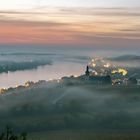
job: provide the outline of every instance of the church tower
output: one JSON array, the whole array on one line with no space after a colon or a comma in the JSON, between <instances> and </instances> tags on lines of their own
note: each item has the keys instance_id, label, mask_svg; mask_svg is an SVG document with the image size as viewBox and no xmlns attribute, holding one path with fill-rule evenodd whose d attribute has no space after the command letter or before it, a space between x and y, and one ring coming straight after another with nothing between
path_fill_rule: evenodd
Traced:
<instances>
[{"instance_id":1,"label":"church tower","mask_svg":"<svg viewBox=\"0 0 140 140\"><path fill-rule=\"evenodd\" d=\"M85 71L86 76L89 76L90 72L89 71L89 66L86 67L86 73Z\"/></svg>"}]
</instances>

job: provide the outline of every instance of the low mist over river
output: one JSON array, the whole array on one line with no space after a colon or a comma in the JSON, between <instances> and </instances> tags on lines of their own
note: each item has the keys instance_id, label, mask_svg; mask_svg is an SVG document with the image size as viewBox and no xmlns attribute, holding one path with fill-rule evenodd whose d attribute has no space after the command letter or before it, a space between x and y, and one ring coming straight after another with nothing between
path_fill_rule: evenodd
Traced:
<instances>
[{"instance_id":1,"label":"low mist over river","mask_svg":"<svg viewBox=\"0 0 140 140\"><path fill-rule=\"evenodd\" d=\"M139 108L140 104L140 85L112 85L111 83L106 85L89 83L85 81L69 83L68 77L72 75L81 75L85 73L86 67L91 62L91 58L100 57L103 62L109 62L115 67L124 68L128 73L126 77L136 76L137 79L140 79L140 50L131 49L127 51L118 49L98 49L89 47L85 48L80 48L76 47L75 49L59 47L39 47L35 46L29 47L16 47L12 46L8 47L0 47L0 86L1 88L5 87L8 89L3 92L0 97L0 131L2 132L7 125L11 127L16 133L27 132L29 140L37 140L41 138L44 140L48 139L53 140L51 137L55 135L54 140L62 138L55 136L56 133L61 134L65 139L69 139L68 135L70 134L70 139L79 140L96 139L97 130L99 132L99 136L101 136L101 140L112 136L121 138L134 136L139 137L138 133L140 129L140 112ZM29 85L19 86L15 88L9 88L7 87L13 87L23 84L28 81L32 81L37 82ZM74 135L79 134L80 138ZM64 76L66 78L59 79ZM73 78L78 79L78 76ZM40 80L47 80L45 81L38 81ZM125 134L122 136L119 134ZM94 62L96 62L93 58Z\"/></svg>"},{"instance_id":2,"label":"low mist over river","mask_svg":"<svg viewBox=\"0 0 140 140\"><path fill-rule=\"evenodd\" d=\"M127 53L125 50L115 49L106 48L106 49L101 48L87 47L82 48L80 47L76 47L72 50L71 47L60 47L32 46L0 46L0 86L1 88L5 87L5 88L18 85L23 84L28 81L48 80L52 79L56 79L60 78L64 76L79 75L83 74L86 66L92 57L106 57L104 58L122 56L128 54L134 55L134 56L139 54L140 50L138 48L137 50L133 49L127 49Z\"/></svg>"}]
</instances>

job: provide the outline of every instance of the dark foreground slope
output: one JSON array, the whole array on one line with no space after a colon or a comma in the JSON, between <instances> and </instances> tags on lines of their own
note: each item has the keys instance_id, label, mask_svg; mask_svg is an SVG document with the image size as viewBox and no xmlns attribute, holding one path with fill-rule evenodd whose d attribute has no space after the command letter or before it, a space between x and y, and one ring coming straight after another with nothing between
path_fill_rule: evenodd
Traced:
<instances>
[{"instance_id":1,"label":"dark foreground slope","mask_svg":"<svg viewBox=\"0 0 140 140\"><path fill-rule=\"evenodd\" d=\"M135 132L111 132L113 131L101 132L101 131L99 132L87 130L70 130L68 131L64 130L62 131L55 131L40 133L32 133L27 137L31 140L39 140L37 139L42 140L139 140L140 138L140 134Z\"/></svg>"},{"instance_id":2,"label":"dark foreground slope","mask_svg":"<svg viewBox=\"0 0 140 140\"><path fill-rule=\"evenodd\" d=\"M0 132L7 125L11 126L16 132L21 132L26 131L29 135L29 137L35 140L39 137L45 140L47 136L51 140L55 139L59 140L68 139L74 139L79 140L86 139L91 139L95 138L101 140L104 138L109 139L115 139L115 137L119 137L123 139L132 138L136 137L140 138L139 134L140 128L140 87L117 87L107 86L103 87L90 85L67 85L64 83L50 82L52 83L44 83L40 85L22 90L18 90L8 94L0 97Z\"/></svg>"}]
</instances>

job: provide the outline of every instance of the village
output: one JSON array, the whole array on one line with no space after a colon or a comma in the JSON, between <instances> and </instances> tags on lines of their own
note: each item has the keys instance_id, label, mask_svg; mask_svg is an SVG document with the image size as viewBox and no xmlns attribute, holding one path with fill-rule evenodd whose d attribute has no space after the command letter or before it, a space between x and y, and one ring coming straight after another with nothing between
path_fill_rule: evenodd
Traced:
<instances>
[{"instance_id":1,"label":"village","mask_svg":"<svg viewBox=\"0 0 140 140\"><path fill-rule=\"evenodd\" d=\"M109 86L114 87L120 87L120 86L125 88L128 87L133 87L140 86L140 79L138 79L134 76L136 75L129 75L129 72L124 68L120 68L111 63L107 62L104 60L100 58L94 58L96 59L92 59L90 63L85 67L85 73L82 75L76 76L78 75L74 75L67 77L63 77L59 79L52 79L47 81L45 80L40 80L37 82L29 81L27 82L23 85L16 85L15 87L5 88L1 88L0 90L0 94L10 93L13 92L17 92L28 89L35 88L42 85L45 86L52 84L52 83L55 84L63 86L67 85L68 86L76 86L83 85L98 86L98 88Z\"/></svg>"}]
</instances>

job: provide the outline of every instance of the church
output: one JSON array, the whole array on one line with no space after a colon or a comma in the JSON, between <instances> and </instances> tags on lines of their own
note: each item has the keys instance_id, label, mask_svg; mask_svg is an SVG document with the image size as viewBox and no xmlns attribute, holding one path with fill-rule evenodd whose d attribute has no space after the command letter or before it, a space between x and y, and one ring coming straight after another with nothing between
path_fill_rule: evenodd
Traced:
<instances>
[{"instance_id":1,"label":"church","mask_svg":"<svg viewBox=\"0 0 140 140\"><path fill-rule=\"evenodd\" d=\"M101 75L97 75L91 74L93 73L89 71L89 66L86 67L85 75L83 77L88 83L97 84L112 84L111 76L110 75L106 75L102 76Z\"/></svg>"}]
</instances>

